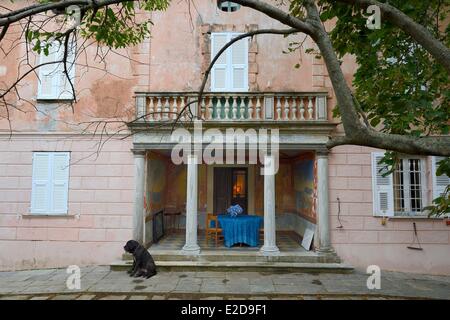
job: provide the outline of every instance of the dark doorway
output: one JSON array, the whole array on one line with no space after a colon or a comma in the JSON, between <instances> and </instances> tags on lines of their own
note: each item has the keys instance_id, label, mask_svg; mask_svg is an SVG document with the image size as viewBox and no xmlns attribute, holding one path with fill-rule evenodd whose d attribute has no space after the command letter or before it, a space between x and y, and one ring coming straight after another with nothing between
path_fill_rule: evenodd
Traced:
<instances>
[{"instance_id":1,"label":"dark doorway","mask_svg":"<svg viewBox=\"0 0 450 320\"><path fill-rule=\"evenodd\" d=\"M243 214L247 214L248 198L248 175L247 168L239 168L217 167L214 170L214 213L219 214L225 213L227 208L233 205L239 204L243 209Z\"/></svg>"}]
</instances>

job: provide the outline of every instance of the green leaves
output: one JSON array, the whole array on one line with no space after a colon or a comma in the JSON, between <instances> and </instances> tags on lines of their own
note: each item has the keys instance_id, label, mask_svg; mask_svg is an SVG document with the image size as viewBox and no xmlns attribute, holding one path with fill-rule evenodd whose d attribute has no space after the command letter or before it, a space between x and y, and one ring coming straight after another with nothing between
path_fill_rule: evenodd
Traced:
<instances>
[{"instance_id":1,"label":"green leaves","mask_svg":"<svg viewBox=\"0 0 450 320\"><path fill-rule=\"evenodd\" d=\"M349 54L354 55L359 66L354 76L353 85L355 89L355 95L373 126L382 125L384 132L418 136L419 133L445 134L449 132L448 120L450 116L449 77L445 69L433 60L431 56L412 39L402 31L392 25L387 21L382 21L381 29L371 30L366 27L366 14L364 10L355 6L351 12L348 5L324 0L320 2L324 7L322 15L323 20L337 19L336 25L331 34L333 45L340 57ZM426 1L412 0L408 2L397 0L390 3L409 15L415 20L422 24L446 42L450 39L448 30L442 32L437 26L436 13L443 10L441 1L435 0Z\"/></svg>"},{"instance_id":2,"label":"green leaves","mask_svg":"<svg viewBox=\"0 0 450 320\"><path fill-rule=\"evenodd\" d=\"M450 217L450 185L448 185L440 196L433 200L433 205L425 208L424 209L429 211L429 216L438 216L436 217L445 216ZM450 157L444 159L438 163L438 168L436 174L438 176L446 175L450 177Z\"/></svg>"},{"instance_id":3,"label":"green leaves","mask_svg":"<svg viewBox=\"0 0 450 320\"><path fill-rule=\"evenodd\" d=\"M365 26L368 15L362 7L348 5L329 0L320 0L318 4L322 6L321 17L323 21L332 20L337 22L330 34L334 48L340 58L352 54L356 59L358 67L353 79L354 94L368 118L370 125L387 133L406 135L417 137L425 135L445 135L449 133L450 105L450 78L444 67L434 61L430 54L404 32L382 17L380 29L371 30ZM450 1L432 0L389 0L389 4L394 6L425 27L437 38L449 46L450 42L450 26L448 20L450 9ZM432 210L433 214L448 213L450 205L448 187L446 195L436 199ZM395 165L397 157L396 153L388 152L383 161L390 171ZM441 164L438 171L450 174L448 158L446 164ZM333 116L339 116L338 112L333 112ZM388 0L379 0L384 3Z\"/></svg>"},{"instance_id":4,"label":"green leaves","mask_svg":"<svg viewBox=\"0 0 450 320\"><path fill-rule=\"evenodd\" d=\"M171 0L141 0L137 1L124 1L117 4L95 9L82 10L83 12L81 23L78 29L81 36L85 38L93 38L101 45L113 48L122 48L136 45L144 40L145 38L150 36L150 29L151 21L139 19L136 14L136 10L150 11L159 10L165 10L169 5ZM26 38L29 43L33 42L33 50L39 54L43 49L46 54L49 52L47 46L42 47L42 43L51 37L55 38L62 37L62 33L52 32L43 32L39 30L28 30L26 33ZM51 2L49 0L40 0L41 3Z\"/></svg>"}]
</instances>

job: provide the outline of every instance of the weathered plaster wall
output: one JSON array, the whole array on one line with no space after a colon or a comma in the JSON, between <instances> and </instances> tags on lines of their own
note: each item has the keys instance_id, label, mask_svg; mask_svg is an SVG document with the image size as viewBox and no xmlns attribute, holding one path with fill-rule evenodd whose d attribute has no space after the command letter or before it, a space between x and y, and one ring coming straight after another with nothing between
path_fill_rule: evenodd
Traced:
<instances>
[{"instance_id":1,"label":"weathered plaster wall","mask_svg":"<svg viewBox=\"0 0 450 320\"><path fill-rule=\"evenodd\" d=\"M371 152L378 150L356 146L346 146L333 149L329 159L330 205L329 203L332 242L333 246L344 261L361 268L365 268L370 265L377 265L384 269L420 273L450 274L450 229L442 219L406 219L400 218L388 220L385 226L381 224L381 218L373 217L372 200L372 189ZM413 242L413 221L417 224L418 236L424 250L420 251L411 250L406 247ZM428 200L431 198L431 167L428 163L426 176ZM343 228L337 229L339 225L338 216L338 196L340 198L341 204L340 218Z\"/></svg>"},{"instance_id":2,"label":"weathered plaster wall","mask_svg":"<svg viewBox=\"0 0 450 320\"><path fill-rule=\"evenodd\" d=\"M155 24L152 30L152 43L157 45L151 45L150 84L150 91L196 91L202 82L202 74L211 58L209 45L210 41L208 32L230 31L237 32L266 28L283 28L284 26L268 17L251 9L243 7L238 11L230 13L223 12L216 7L215 1L201 1L196 4L196 10L191 8L190 12L186 3L182 2L169 8L167 12L158 12L151 15ZM322 67L323 63L320 59L315 59L314 55L298 52L284 55L283 50L287 50L289 43L303 40L304 36L298 35L286 37L275 35L258 35L251 43L249 50L249 82L251 91L302 91L325 90L329 84L327 81L326 72ZM312 42L308 38L305 47L313 47ZM302 64L300 70L293 67L298 63ZM176 20L177 24L172 23Z\"/></svg>"},{"instance_id":3,"label":"weathered plaster wall","mask_svg":"<svg viewBox=\"0 0 450 320\"><path fill-rule=\"evenodd\" d=\"M133 155L128 151L131 147L131 140L112 140L104 146L97 158L95 152L99 141L91 138L71 137L64 135L49 135L43 136L25 135L15 136L10 139L7 135L0 135L0 270L54 267L65 267L69 265L107 264L119 258L123 250L123 243L132 237L132 216L134 193L134 168ZM71 151L71 161L69 187L69 217L26 217L30 206L32 166L32 154L34 150L47 151Z\"/></svg>"}]
</instances>

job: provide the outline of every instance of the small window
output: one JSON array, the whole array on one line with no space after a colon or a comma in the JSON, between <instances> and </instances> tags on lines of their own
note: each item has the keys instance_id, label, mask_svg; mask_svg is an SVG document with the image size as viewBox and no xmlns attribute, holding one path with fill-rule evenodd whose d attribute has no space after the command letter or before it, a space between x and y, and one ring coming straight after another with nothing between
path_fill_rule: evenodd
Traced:
<instances>
[{"instance_id":1,"label":"small window","mask_svg":"<svg viewBox=\"0 0 450 320\"><path fill-rule=\"evenodd\" d=\"M67 214L68 210L68 195L69 173L69 168L70 152L33 152L33 159L32 185L31 206L31 214L37 214L48 215Z\"/></svg>"},{"instance_id":2,"label":"small window","mask_svg":"<svg viewBox=\"0 0 450 320\"><path fill-rule=\"evenodd\" d=\"M427 205L425 197L425 186L427 185L425 181L425 163L423 159L413 157L400 159L395 168L392 174L386 175L383 174L384 165L378 162L384 157L384 153L374 153L372 156L374 211L374 215L385 216L411 216L424 215L423 208Z\"/></svg>"},{"instance_id":3,"label":"small window","mask_svg":"<svg viewBox=\"0 0 450 320\"><path fill-rule=\"evenodd\" d=\"M218 1L218 5L221 10L225 12L234 12L240 9L240 5L230 1Z\"/></svg>"},{"instance_id":4,"label":"small window","mask_svg":"<svg viewBox=\"0 0 450 320\"><path fill-rule=\"evenodd\" d=\"M75 53L76 49L75 42L71 41L68 46L67 61L66 65L70 80L69 82L65 73L64 72L64 65L62 62L64 54L64 46L55 40L49 48L48 55L45 55L43 49L40 54L39 63L41 65L38 70L39 72L38 91L37 100L74 100L72 87L70 84L74 85L75 73Z\"/></svg>"},{"instance_id":5,"label":"small window","mask_svg":"<svg viewBox=\"0 0 450 320\"><path fill-rule=\"evenodd\" d=\"M403 216L404 215L420 215L423 207L424 207L423 198L423 189L424 185L422 176L423 168L422 160L410 158L400 160L397 164L393 174L394 202L394 209L395 215Z\"/></svg>"},{"instance_id":6,"label":"small window","mask_svg":"<svg viewBox=\"0 0 450 320\"><path fill-rule=\"evenodd\" d=\"M244 92L248 91L248 39L241 39L228 48L219 58L214 65L211 72L211 91L216 92ZM240 34L238 33L211 33L211 61L215 56L227 43Z\"/></svg>"}]
</instances>

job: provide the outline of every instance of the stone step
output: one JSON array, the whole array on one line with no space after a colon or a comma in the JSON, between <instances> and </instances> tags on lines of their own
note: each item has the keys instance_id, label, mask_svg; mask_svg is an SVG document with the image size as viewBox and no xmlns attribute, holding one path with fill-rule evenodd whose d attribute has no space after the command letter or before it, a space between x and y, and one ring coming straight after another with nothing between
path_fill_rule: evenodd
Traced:
<instances>
[{"instance_id":1,"label":"stone step","mask_svg":"<svg viewBox=\"0 0 450 320\"><path fill-rule=\"evenodd\" d=\"M187 261L210 262L275 262L298 263L339 263L341 259L336 255L320 255L314 252L281 252L280 254L272 256L265 256L257 252L233 251L216 251L212 250L206 251L202 251L200 255L187 255L182 253L178 250L159 250L155 251L149 250L155 261ZM131 255L125 254L122 258L124 261L133 259Z\"/></svg>"},{"instance_id":2,"label":"stone step","mask_svg":"<svg viewBox=\"0 0 450 320\"><path fill-rule=\"evenodd\" d=\"M349 273L353 271L353 267L340 263L309 263L287 262L269 262L265 261L261 262L257 261L213 261L168 261L154 260L158 270L163 271L200 271L235 272L248 271L255 272L270 272L275 273L280 272L315 272L338 273ZM124 271L129 269L132 264L131 260L124 261L122 260L110 264L111 271Z\"/></svg>"}]
</instances>

